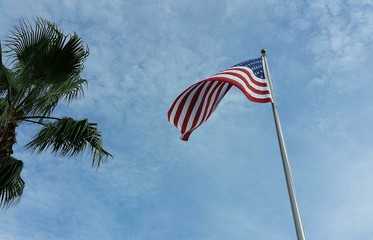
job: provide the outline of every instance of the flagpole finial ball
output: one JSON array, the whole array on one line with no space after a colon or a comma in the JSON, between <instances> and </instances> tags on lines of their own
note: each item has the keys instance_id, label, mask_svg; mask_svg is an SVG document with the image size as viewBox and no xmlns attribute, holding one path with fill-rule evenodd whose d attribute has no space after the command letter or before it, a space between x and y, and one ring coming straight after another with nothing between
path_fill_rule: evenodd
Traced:
<instances>
[{"instance_id":1,"label":"flagpole finial ball","mask_svg":"<svg viewBox=\"0 0 373 240\"><path fill-rule=\"evenodd\" d=\"M266 50L267 49L263 48L262 47L261 52L264 56L266 54Z\"/></svg>"}]
</instances>

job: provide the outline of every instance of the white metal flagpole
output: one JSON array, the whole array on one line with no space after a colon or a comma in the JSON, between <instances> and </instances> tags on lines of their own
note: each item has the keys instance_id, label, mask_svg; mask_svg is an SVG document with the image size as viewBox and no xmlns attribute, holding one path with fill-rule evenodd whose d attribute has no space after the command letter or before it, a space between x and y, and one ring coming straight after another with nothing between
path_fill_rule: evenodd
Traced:
<instances>
[{"instance_id":1,"label":"white metal flagpole","mask_svg":"<svg viewBox=\"0 0 373 240\"><path fill-rule=\"evenodd\" d=\"M296 198L295 188L292 176L289 162L282 132L282 130L278 113L277 108L276 102L274 97L274 93L271 81L268 67L266 57L266 49L261 49L262 56L264 65L264 70L267 77L269 86L273 101L272 103L272 107L276 128L278 139L282 160L286 181L291 206L297 237L298 240L306 240L301 217L300 212Z\"/></svg>"}]
</instances>

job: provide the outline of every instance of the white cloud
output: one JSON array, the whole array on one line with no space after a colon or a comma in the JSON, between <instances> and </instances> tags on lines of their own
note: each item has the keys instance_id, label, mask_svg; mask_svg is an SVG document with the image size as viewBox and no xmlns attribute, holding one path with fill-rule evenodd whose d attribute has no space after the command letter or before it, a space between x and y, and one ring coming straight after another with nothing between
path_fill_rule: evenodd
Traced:
<instances>
[{"instance_id":1,"label":"white cloud","mask_svg":"<svg viewBox=\"0 0 373 240\"><path fill-rule=\"evenodd\" d=\"M344 3L340 1L329 2L321 1L317 1L312 3L306 16L307 20L313 20L320 30L312 38L308 46L309 50L314 54L315 63L314 66L315 70L322 72L327 72L321 78L325 81L331 82L334 88L338 91L345 91L356 90L368 83L366 79L368 73L363 69L367 67L367 51L372 50L372 41L368 40L372 38L373 32L370 26L373 22L368 6L360 2L348 3ZM355 79L354 84L350 84L351 76Z\"/></svg>"},{"instance_id":2,"label":"white cloud","mask_svg":"<svg viewBox=\"0 0 373 240\"><path fill-rule=\"evenodd\" d=\"M81 98L68 109L59 108L57 114L68 114L77 117L88 116L91 121L98 122L104 138L115 159L96 173L90 166L90 158L85 156L83 161L65 160L53 160L48 154L32 157L25 153L17 145L17 156L25 161L24 177L27 183L25 195L20 205L6 213L6 221L0 222L4 239L56 239L65 237L85 239L214 239L242 239L248 235L274 239L289 239L294 234L271 113L270 105L253 105L236 88L230 91L208 122L195 133L187 143L179 141L179 132L166 121L166 113L173 99L184 89L198 80L252 55L265 45L270 47L272 74L281 104L280 112L290 155L306 229L310 236L333 238L337 234L340 239L371 233L368 211L372 197L369 191L371 163L370 122L373 116L369 103L369 54L372 50L372 17L369 11L370 1L314 1L309 3L268 1L255 4L244 1L228 1L178 4L174 1L161 1L142 3L135 1L103 1L86 3L77 1L1 2L0 9L6 9L0 29L3 34L18 16L42 15L56 22L66 33L76 31L89 46L91 54L88 58L84 75L90 81L85 97ZM19 129L20 145L25 140L30 131ZM348 93L349 85L354 79L354 88ZM357 203L361 203L361 208L353 208ZM361 100L355 98L357 91ZM273 232L267 231L269 225Z\"/></svg>"}]
</instances>

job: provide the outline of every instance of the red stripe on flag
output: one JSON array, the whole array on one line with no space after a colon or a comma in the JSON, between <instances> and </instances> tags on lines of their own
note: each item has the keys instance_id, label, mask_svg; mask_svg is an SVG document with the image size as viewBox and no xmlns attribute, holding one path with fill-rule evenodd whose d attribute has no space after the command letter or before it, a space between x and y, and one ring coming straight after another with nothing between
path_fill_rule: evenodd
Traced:
<instances>
[{"instance_id":1,"label":"red stripe on flag","mask_svg":"<svg viewBox=\"0 0 373 240\"><path fill-rule=\"evenodd\" d=\"M262 70L258 69L258 66L251 68L247 65L238 65L239 67L233 67L202 80L196 83L187 89L178 96L173 103L168 112L168 120L176 126L182 133L181 139L187 141L191 133L208 119L217 107L222 99L232 86L235 86L241 90L250 101L261 103L273 102L272 100L268 86L265 79L260 78L264 76Z\"/></svg>"},{"instance_id":2,"label":"red stripe on flag","mask_svg":"<svg viewBox=\"0 0 373 240\"><path fill-rule=\"evenodd\" d=\"M230 68L225 71L234 70L238 70L244 72L248 77L249 75L250 80L255 84L258 86L265 87L267 87L267 83L263 82L259 82L253 78L250 72L251 71L249 71L243 67L233 67L235 68Z\"/></svg>"},{"instance_id":3,"label":"red stripe on flag","mask_svg":"<svg viewBox=\"0 0 373 240\"><path fill-rule=\"evenodd\" d=\"M223 73L225 74L233 76L238 78L242 80L242 81L245 85L248 88L253 92L257 94L269 94L269 91L267 90L259 90L255 88L250 84L246 78L241 75L237 73L231 72L226 72L228 73ZM223 81L227 80L231 80L231 79L221 76L219 77L213 77L211 78L215 78L213 79L218 78L217 81L220 77ZM248 77L250 77L249 75Z\"/></svg>"},{"instance_id":4,"label":"red stripe on flag","mask_svg":"<svg viewBox=\"0 0 373 240\"><path fill-rule=\"evenodd\" d=\"M218 82L214 87L209 96L207 102L205 109L205 111L202 119L201 124L207 120L209 115L208 113L210 111L208 110L212 108L212 105L211 101L214 95L216 95L216 93L220 87L223 83L224 82Z\"/></svg>"},{"instance_id":5,"label":"red stripe on flag","mask_svg":"<svg viewBox=\"0 0 373 240\"><path fill-rule=\"evenodd\" d=\"M189 90L193 87L199 83L197 83L193 84L193 85L189 87L185 90L179 95L178 96L174 101L168 112L168 121L171 121L170 117L171 117L172 112L176 104L183 94Z\"/></svg>"},{"instance_id":6,"label":"red stripe on flag","mask_svg":"<svg viewBox=\"0 0 373 240\"><path fill-rule=\"evenodd\" d=\"M215 81L217 82L210 92L206 92L206 94L205 99L207 96L206 106L202 107L204 108L204 113L201 121L196 127L192 128L185 132L181 132L182 134L181 140L187 141L192 131L207 120L209 116L208 111L212 108L211 101L213 97L220 88L220 86L224 83ZM213 81L211 85L212 87L213 83ZM197 118L197 122L198 120L200 118ZM215 102L213 99L213 103Z\"/></svg>"},{"instance_id":7,"label":"red stripe on flag","mask_svg":"<svg viewBox=\"0 0 373 240\"><path fill-rule=\"evenodd\" d=\"M228 91L223 92L223 95L220 99L219 97L221 92L225 86L225 84L222 84L217 91L217 93L211 108L206 118L206 120L209 118L212 113L216 108L219 103L226 93Z\"/></svg>"},{"instance_id":8,"label":"red stripe on flag","mask_svg":"<svg viewBox=\"0 0 373 240\"><path fill-rule=\"evenodd\" d=\"M235 86L241 90L249 100L254 102L261 103L271 102L271 98L257 98L253 96L248 92L246 90L243 86L239 84L235 81L228 78L218 77L213 79L217 81L222 81L227 82ZM269 94L269 91L265 91L266 93L264 94ZM262 95L264 95L263 93Z\"/></svg>"},{"instance_id":9,"label":"red stripe on flag","mask_svg":"<svg viewBox=\"0 0 373 240\"><path fill-rule=\"evenodd\" d=\"M206 87L205 93L202 98L201 101L200 105L199 105L198 109L194 118L193 125L192 123L191 129L194 129L196 126L200 117L206 97L213 84L212 83L214 82L210 81L205 82L208 84L207 89Z\"/></svg>"},{"instance_id":10,"label":"red stripe on flag","mask_svg":"<svg viewBox=\"0 0 373 240\"><path fill-rule=\"evenodd\" d=\"M189 96L196 87L198 87L199 84L194 84L185 94L181 100L179 104L173 120L173 124L176 126L178 126L179 119L182 111L184 107L185 103L187 100Z\"/></svg>"},{"instance_id":11,"label":"red stripe on flag","mask_svg":"<svg viewBox=\"0 0 373 240\"><path fill-rule=\"evenodd\" d=\"M195 92L189 105L188 108L187 112L183 121L182 127L181 129L181 133L184 133L188 124L190 116L192 112L193 111L198 98L203 88L206 83L207 82L201 82L199 85L199 89Z\"/></svg>"}]
</instances>

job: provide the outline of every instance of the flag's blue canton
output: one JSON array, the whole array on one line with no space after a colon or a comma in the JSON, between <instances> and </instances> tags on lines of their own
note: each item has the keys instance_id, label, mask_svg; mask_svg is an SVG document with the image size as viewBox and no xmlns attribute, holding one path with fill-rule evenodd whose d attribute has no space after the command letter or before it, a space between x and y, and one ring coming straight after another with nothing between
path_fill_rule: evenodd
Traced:
<instances>
[{"instance_id":1,"label":"flag's blue canton","mask_svg":"<svg viewBox=\"0 0 373 240\"><path fill-rule=\"evenodd\" d=\"M254 72L255 76L259 77L260 78L265 79L264 71L263 69L262 58L256 58L258 59L253 59L245 61L242 62L238 64L233 66L233 67L242 66L250 68Z\"/></svg>"}]
</instances>

